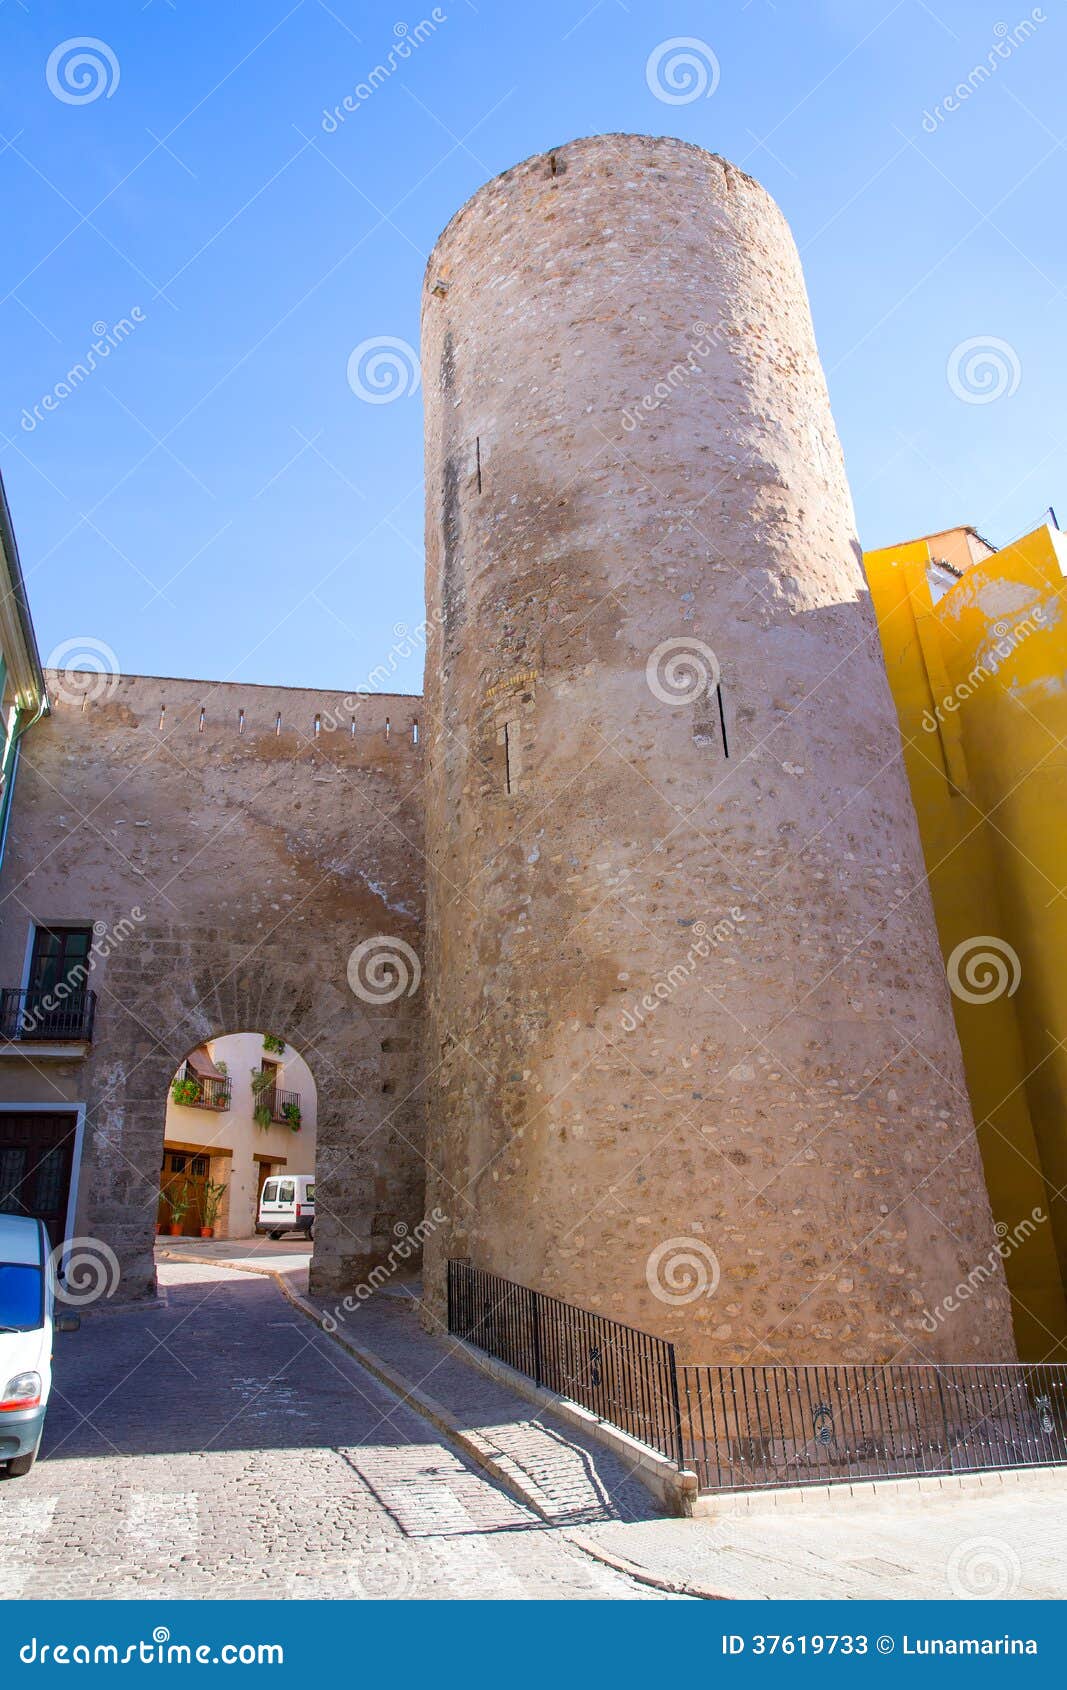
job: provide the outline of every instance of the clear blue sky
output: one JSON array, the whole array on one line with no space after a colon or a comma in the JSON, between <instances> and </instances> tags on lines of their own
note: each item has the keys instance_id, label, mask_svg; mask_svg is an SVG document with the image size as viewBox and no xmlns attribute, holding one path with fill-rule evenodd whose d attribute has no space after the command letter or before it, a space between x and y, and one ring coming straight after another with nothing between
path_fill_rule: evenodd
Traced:
<instances>
[{"instance_id":1,"label":"clear blue sky","mask_svg":"<svg viewBox=\"0 0 1067 1690\"><path fill-rule=\"evenodd\" d=\"M388 655L395 624L417 625L422 607L421 396L370 405L355 396L345 374L353 347L381 335L416 343L424 258L450 215L487 178L529 154L597 130L673 133L726 155L759 177L783 206L799 243L865 546L967 521L1000 543L1033 525L1051 501L1067 525L1065 382L1065 14L1049 0L1041 23L942 121L933 110L1031 9L1018 0L855 0L642 4L637 0L444 0L445 19L333 134L320 121L387 55L399 21L413 28L432 6L313 0L154 0L92 5L9 0L0 9L3 133L13 144L0 154L3 375L0 452L43 655L77 638L107 641L124 670L351 689ZM713 96L666 105L645 81L649 53L672 37L695 37L713 51L721 73ZM83 34L105 40L119 68L111 94L74 104L56 97L45 74L52 49ZM135 307L145 318L87 380L36 419L32 411L92 345L95 325L128 318ZM959 398L945 371L963 341L1004 342L985 378L1004 390L988 404ZM394 690L419 690L421 658L400 665Z\"/></svg>"}]
</instances>

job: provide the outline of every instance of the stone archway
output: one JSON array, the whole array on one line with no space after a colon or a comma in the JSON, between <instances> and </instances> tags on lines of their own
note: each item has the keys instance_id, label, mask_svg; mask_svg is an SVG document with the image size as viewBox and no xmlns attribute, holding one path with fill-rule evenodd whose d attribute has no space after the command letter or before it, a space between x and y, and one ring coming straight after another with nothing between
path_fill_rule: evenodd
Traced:
<instances>
[{"instance_id":1,"label":"stone archway","mask_svg":"<svg viewBox=\"0 0 1067 1690\"><path fill-rule=\"evenodd\" d=\"M0 984L16 986L35 924L91 926L94 937L87 987L96 995L92 1034L80 1048L54 1052L47 1072L29 1047L0 1053L0 1101L29 1106L67 1100L83 1122L74 1232L100 1240L119 1257L121 1296L143 1297L154 1292L153 1246L165 1099L170 1078L191 1049L213 1034L259 1028L281 1031L313 1068L318 1098L317 1214L313 1286L320 1291L347 1290L387 1257L399 1223L413 1228L423 1216L420 1056L423 883L420 745L415 727L418 701L385 696L350 700L305 691L113 676L99 695L75 704L66 699L60 676L54 682L55 707L24 745L3 876L5 922L0 929ZM380 941L415 959L409 983L394 993L386 982L356 994L347 977L353 948Z\"/></svg>"},{"instance_id":2,"label":"stone archway","mask_svg":"<svg viewBox=\"0 0 1067 1690\"><path fill-rule=\"evenodd\" d=\"M149 1294L155 1289L153 1247L162 1133L162 1106L172 1075L192 1047L229 1031L277 1027L313 1070L317 1093L317 1207L314 1282L317 1289L334 1290L356 1283L388 1254L398 1223L413 1227L421 1217L423 1200L416 1071L418 1041L414 1015L397 1002L374 1012L352 995L344 975L329 977L314 961L298 969L284 947L261 946L250 962L247 946L184 928L180 933L154 931L110 969L109 983L118 1000L93 1053L104 1088L92 1105L98 1129L87 1144L82 1173L81 1229L115 1249L127 1294ZM153 1019L162 1029L155 1041L147 1034Z\"/></svg>"}]
</instances>

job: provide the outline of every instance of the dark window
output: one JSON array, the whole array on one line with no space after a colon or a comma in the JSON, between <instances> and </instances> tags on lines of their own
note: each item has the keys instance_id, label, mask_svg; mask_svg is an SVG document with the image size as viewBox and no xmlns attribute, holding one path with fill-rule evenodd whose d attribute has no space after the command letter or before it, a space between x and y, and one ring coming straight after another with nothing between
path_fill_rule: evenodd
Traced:
<instances>
[{"instance_id":1,"label":"dark window","mask_svg":"<svg viewBox=\"0 0 1067 1690\"><path fill-rule=\"evenodd\" d=\"M88 960L93 935L91 927L37 927L35 931L29 982L30 992L51 993L61 984L74 991L85 989L88 977Z\"/></svg>"}]
</instances>

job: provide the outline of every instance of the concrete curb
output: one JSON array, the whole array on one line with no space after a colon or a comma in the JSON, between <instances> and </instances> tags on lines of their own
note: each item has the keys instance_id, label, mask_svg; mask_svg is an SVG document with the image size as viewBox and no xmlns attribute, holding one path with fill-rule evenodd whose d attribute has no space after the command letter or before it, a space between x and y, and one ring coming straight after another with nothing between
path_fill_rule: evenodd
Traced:
<instances>
[{"instance_id":1,"label":"concrete curb","mask_svg":"<svg viewBox=\"0 0 1067 1690\"><path fill-rule=\"evenodd\" d=\"M548 1525L557 1527L568 1541L595 1560L656 1590L703 1600L729 1600L721 1592L661 1576L612 1553L578 1530L559 1528L550 1511L550 1504L526 1473L479 1434L460 1426L449 1410L415 1386L374 1352L361 1348L346 1337L323 1326L321 1311L299 1294L276 1269L243 1263L231 1265L216 1258L161 1250L161 1258L175 1263L187 1262L257 1275L272 1280L288 1302L385 1386L438 1429L478 1467ZM539 1392L553 1412L559 1413L558 1401L546 1392ZM474 1353L463 1343L457 1346L469 1363ZM627 1438L626 1443L643 1452L643 1448ZM503 1373L513 1373L501 1364Z\"/></svg>"},{"instance_id":2,"label":"concrete curb","mask_svg":"<svg viewBox=\"0 0 1067 1690\"><path fill-rule=\"evenodd\" d=\"M696 1473L679 1470L670 1460L570 1399L559 1397L499 1360L457 1338L454 1348L471 1365L539 1408L612 1451L667 1510L676 1517L688 1518L694 1515L699 1483Z\"/></svg>"}]
</instances>

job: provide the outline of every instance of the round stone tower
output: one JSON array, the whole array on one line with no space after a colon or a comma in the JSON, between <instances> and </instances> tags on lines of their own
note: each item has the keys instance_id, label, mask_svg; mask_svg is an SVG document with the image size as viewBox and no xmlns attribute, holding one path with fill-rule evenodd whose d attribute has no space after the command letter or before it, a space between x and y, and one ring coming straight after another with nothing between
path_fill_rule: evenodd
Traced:
<instances>
[{"instance_id":1,"label":"round stone tower","mask_svg":"<svg viewBox=\"0 0 1067 1690\"><path fill-rule=\"evenodd\" d=\"M427 1241L427 1287L440 1309L447 1254L678 1341L684 1358L707 1360L998 1360L1014 1355L1008 1306L893 711L796 248L781 213L759 184L721 158L678 140L622 135L583 139L522 163L481 188L447 227L428 262L423 312L427 477L429 990L429 1208L447 1216ZM980 1262L988 1277L950 1313L942 1303Z\"/></svg>"}]
</instances>

